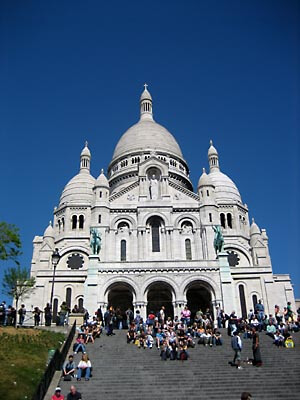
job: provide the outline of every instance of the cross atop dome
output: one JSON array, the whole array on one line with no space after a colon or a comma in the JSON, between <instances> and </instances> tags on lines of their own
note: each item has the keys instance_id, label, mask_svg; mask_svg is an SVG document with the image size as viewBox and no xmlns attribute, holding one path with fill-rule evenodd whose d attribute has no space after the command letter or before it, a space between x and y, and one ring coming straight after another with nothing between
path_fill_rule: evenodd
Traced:
<instances>
[{"instance_id":1,"label":"cross atop dome","mask_svg":"<svg viewBox=\"0 0 300 400\"><path fill-rule=\"evenodd\" d=\"M147 90L148 84L145 83L144 86L144 90Z\"/></svg>"}]
</instances>

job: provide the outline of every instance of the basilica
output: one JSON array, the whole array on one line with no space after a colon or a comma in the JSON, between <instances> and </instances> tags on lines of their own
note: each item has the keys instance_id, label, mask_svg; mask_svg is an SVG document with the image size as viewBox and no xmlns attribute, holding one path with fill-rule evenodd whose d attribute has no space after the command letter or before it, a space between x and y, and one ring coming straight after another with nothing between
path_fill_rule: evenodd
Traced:
<instances>
[{"instance_id":1,"label":"basilica","mask_svg":"<svg viewBox=\"0 0 300 400\"><path fill-rule=\"evenodd\" d=\"M35 289L25 302L28 309L37 306L41 308L51 301L55 315L64 300L72 308L77 305L88 310L92 315L100 305L104 310L108 306L119 307L124 311L129 307L140 312L144 318L150 311L157 312L163 304L169 317L178 315L186 304L194 314L199 309L205 310L209 308L215 317L218 307L230 314L234 309L238 315L246 315L261 298L267 313L273 313L275 304L283 308L288 301L295 305L292 285L288 274L273 274L266 229L260 229L253 218L249 223L249 210L234 182L223 171L227 168L219 161L219 153L211 140L208 150L208 170L203 169L195 190L189 177L189 167L174 136L164 127L154 120L152 108L152 98L146 84L140 99L140 119L122 135L116 146L106 174L102 170L97 179L90 174L91 154L87 142L81 153L79 171L64 187L58 205L54 210L53 220L46 229L43 235L34 237L31 273L36 279ZM215 251L214 238L217 227L224 239L223 249ZM96 233L97 245L91 246L91 233ZM54 263L54 253L60 255Z\"/></svg>"}]
</instances>

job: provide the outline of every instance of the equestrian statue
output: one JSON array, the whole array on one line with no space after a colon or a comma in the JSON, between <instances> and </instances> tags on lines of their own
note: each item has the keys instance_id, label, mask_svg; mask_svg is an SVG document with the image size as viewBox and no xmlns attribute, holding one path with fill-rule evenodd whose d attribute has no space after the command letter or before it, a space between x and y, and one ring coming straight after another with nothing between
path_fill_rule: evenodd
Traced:
<instances>
[{"instance_id":1,"label":"equestrian statue","mask_svg":"<svg viewBox=\"0 0 300 400\"><path fill-rule=\"evenodd\" d=\"M94 255L98 255L101 249L101 234L97 228L91 228L90 231L91 237L90 242L90 246L92 250L92 254Z\"/></svg>"},{"instance_id":2,"label":"equestrian statue","mask_svg":"<svg viewBox=\"0 0 300 400\"><path fill-rule=\"evenodd\" d=\"M220 225L216 225L212 227L215 233L214 242L214 246L216 254L217 255L220 253L224 252L224 239L222 234L221 227Z\"/></svg>"}]
</instances>

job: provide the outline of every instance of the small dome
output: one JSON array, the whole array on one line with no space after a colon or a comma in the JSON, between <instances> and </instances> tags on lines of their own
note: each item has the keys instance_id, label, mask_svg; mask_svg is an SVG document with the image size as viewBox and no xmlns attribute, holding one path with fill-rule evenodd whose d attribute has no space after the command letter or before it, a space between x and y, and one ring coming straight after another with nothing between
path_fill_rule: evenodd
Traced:
<instances>
[{"instance_id":1,"label":"small dome","mask_svg":"<svg viewBox=\"0 0 300 400\"><path fill-rule=\"evenodd\" d=\"M183 157L181 150L177 142L171 133L161 125L152 120L140 120L140 121L128 129L121 137L115 148L112 160L114 160L126 154L129 154L136 151L155 150L172 154L182 159Z\"/></svg>"},{"instance_id":2,"label":"small dome","mask_svg":"<svg viewBox=\"0 0 300 400\"><path fill-rule=\"evenodd\" d=\"M218 200L223 201L236 201L240 203L241 203L241 196L236 186L232 180L226 175L218 170L213 170L208 175L212 182L212 183L215 187L215 198Z\"/></svg>"},{"instance_id":3,"label":"small dome","mask_svg":"<svg viewBox=\"0 0 300 400\"><path fill-rule=\"evenodd\" d=\"M198 188L205 186L214 186L208 174L206 173L205 168L203 168L203 172L199 179L198 184Z\"/></svg>"},{"instance_id":4,"label":"small dome","mask_svg":"<svg viewBox=\"0 0 300 400\"><path fill-rule=\"evenodd\" d=\"M258 226L255 222L254 218L252 218L252 221L250 229L250 234L251 236L257 234L259 234L260 236L261 232Z\"/></svg>"},{"instance_id":5,"label":"small dome","mask_svg":"<svg viewBox=\"0 0 300 400\"><path fill-rule=\"evenodd\" d=\"M49 221L49 224L44 233L43 237L45 238L47 237L54 238L54 229L53 229L51 221Z\"/></svg>"},{"instance_id":6,"label":"small dome","mask_svg":"<svg viewBox=\"0 0 300 400\"><path fill-rule=\"evenodd\" d=\"M80 173L75 176L68 182L63 191L60 200L60 205L67 203L81 204L92 203L93 197L93 188L95 185L95 178L91 176L88 172Z\"/></svg>"},{"instance_id":7,"label":"small dome","mask_svg":"<svg viewBox=\"0 0 300 400\"><path fill-rule=\"evenodd\" d=\"M81 153L81 157L86 156L91 157L91 155L90 151L88 147L88 143L86 140L85 145L85 147L83 149Z\"/></svg>"},{"instance_id":8,"label":"small dome","mask_svg":"<svg viewBox=\"0 0 300 400\"><path fill-rule=\"evenodd\" d=\"M213 141L211 139L210 142L210 146L208 152L208 156L214 155L218 155L218 153L216 149L213 145Z\"/></svg>"},{"instance_id":9,"label":"small dome","mask_svg":"<svg viewBox=\"0 0 300 400\"><path fill-rule=\"evenodd\" d=\"M102 168L101 171L101 172L95 183L95 187L104 187L109 189L109 184L107 179L105 175L104 176L104 172Z\"/></svg>"}]
</instances>

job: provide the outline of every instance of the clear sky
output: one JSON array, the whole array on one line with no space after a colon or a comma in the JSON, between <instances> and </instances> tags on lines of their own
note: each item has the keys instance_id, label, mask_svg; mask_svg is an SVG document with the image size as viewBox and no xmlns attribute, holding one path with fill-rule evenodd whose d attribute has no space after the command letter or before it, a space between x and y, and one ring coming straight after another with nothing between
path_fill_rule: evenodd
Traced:
<instances>
[{"instance_id":1,"label":"clear sky","mask_svg":"<svg viewBox=\"0 0 300 400\"><path fill-rule=\"evenodd\" d=\"M267 229L274 273L291 273L296 295L300 298L299 247L299 62L299 2L291 0L213 1L192 0L188 1L83 1L69 0L28 1L2 0L0 6L0 97L1 173L0 219L20 226L23 249L22 264L29 267L32 254L32 238L43 234L65 184L78 172L80 153L86 139L92 152L92 174L97 177L101 168L107 169L115 146L122 133L139 118L139 97L146 81L152 94L155 119L170 130L179 143L190 170L195 190L203 166L207 167L207 150L211 137L219 152L221 169L233 179L257 224ZM1 271L9 265L2 262Z\"/></svg>"}]
</instances>

